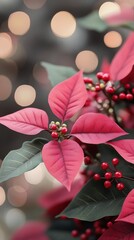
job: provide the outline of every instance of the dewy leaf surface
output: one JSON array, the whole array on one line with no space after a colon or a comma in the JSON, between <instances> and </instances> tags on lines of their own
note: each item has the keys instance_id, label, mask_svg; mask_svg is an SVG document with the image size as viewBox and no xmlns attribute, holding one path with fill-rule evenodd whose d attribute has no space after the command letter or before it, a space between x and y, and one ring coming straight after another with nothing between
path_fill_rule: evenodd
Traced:
<instances>
[{"instance_id":1,"label":"dewy leaf surface","mask_svg":"<svg viewBox=\"0 0 134 240\"><path fill-rule=\"evenodd\" d=\"M51 83L51 84L53 87L64 80L70 77L77 72L73 69L73 68L65 66L55 65L50 63L44 62L42 62L41 65L46 69L48 73L48 77Z\"/></svg>"},{"instance_id":2,"label":"dewy leaf surface","mask_svg":"<svg viewBox=\"0 0 134 240\"><path fill-rule=\"evenodd\" d=\"M134 238L134 225L132 224L120 222L113 224L113 226L111 227L105 232L104 233L98 240L133 240Z\"/></svg>"},{"instance_id":3,"label":"dewy leaf surface","mask_svg":"<svg viewBox=\"0 0 134 240\"><path fill-rule=\"evenodd\" d=\"M124 202L120 213L117 219L115 220L117 221L121 221L134 224L134 188L127 196Z\"/></svg>"},{"instance_id":4,"label":"dewy leaf surface","mask_svg":"<svg viewBox=\"0 0 134 240\"><path fill-rule=\"evenodd\" d=\"M75 142L72 140L63 140L62 142L52 141L47 144L43 147L42 154L43 160L48 170L52 176L53 176L60 182L69 190L70 190L71 186L72 183L79 170L83 160L84 156L83 151L79 145L79 144Z\"/></svg>"},{"instance_id":5,"label":"dewy leaf surface","mask_svg":"<svg viewBox=\"0 0 134 240\"><path fill-rule=\"evenodd\" d=\"M134 65L134 33L131 33L130 35L124 44L115 56L111 64L110 71L111 79L117 81L117 80L121 80L125 78L131 72ZM132 81L134 79L133 77Z\"/></svg>"},{"instance_id":6,"label":"dewy leaf surface","mask_svg":"<svg viewBox=\"0 0 134 240\"><path fill-rule=\"evenodd\" d=\"M14 113L1 117L0 118L0 123L13 130L17 132L29 135L33 135L37 134L43 130L46 130L48 127L48 117L45 111L39 109L33 108L25 108L23 109L18 111Z\"/></svg>"},{"instance_id":7,"label":"dewy leaf surface","mask_svg":"<svg viewBox=\"0 0 134 240\"><path fill-rule=\"evenodd\" d=\"M47 141L47 140L42 138L38 138L31 141L24 142L21 148L16 150L10 151L3 161L0 170L0 182L2 182L14 177L18 176L27 171L31 170L37 166L42 162L42 158L41 151L45 143L46 145Z\"/></svg>"},{"instance_id":8,"label":"dewy leaf surface","mask_svg":"<svg viewBox=\"0 0 134 240\"><path fill-rule=\"evenodd\" d=\"M76 74L72 76L68 79L61 83L55 86L51 91L49 95L48 101L51 109L56 116L60 119L64 121L65 121L71 118L75 113L82 108L85 103L85 102L87 99L87 93L83 79L83 75L81 71Z\"/></svg>"},{"instance_id":9,"label":"dewy leaf surface","mask_svg":"<svg viewBox=\"0 0 134 240\"><path fill-rule=\"evenodd\" d=\"M112 141L108 143L107 144L113 147L125 160L133 164L134 164L134 139L122 139L124 140Z\"/></svg>"},{"instance_id":10,"label":"dewy leaf surface","mask_svg":"<svg viewBox=\"0 0 134 240\"><path fill-rule=\"evenodd\" d=\"M119 192L114 185L109 189L104 188L103 181L97 181L97 182L92 179L87 183L74 199L60 215L61 216L66 216L70 218L77 218L81 220L87 221L91 221L91 222L102 218L106 216L114 216L118 215L122 206L124 200L130 190L132 186L127 185L127 181L126 184L125 182L126 186L124 190L125 191Z\"/></svg>"},{"instance_id":11,"label":"dewy leaf surface","mask_svg":"<svg viewBox=\"0 0 134 240\"><path fill-rule=\"evenodd\" d=\"M84 114L80 117L78 119L75 123L72 128L71 135L75 136L76 137L81 141L85 143L97 144L104 143L117 137L127 134L124 130L119 127L113 120L103 114L97 113L88 113Z\"/></svg>"}]
</instances>

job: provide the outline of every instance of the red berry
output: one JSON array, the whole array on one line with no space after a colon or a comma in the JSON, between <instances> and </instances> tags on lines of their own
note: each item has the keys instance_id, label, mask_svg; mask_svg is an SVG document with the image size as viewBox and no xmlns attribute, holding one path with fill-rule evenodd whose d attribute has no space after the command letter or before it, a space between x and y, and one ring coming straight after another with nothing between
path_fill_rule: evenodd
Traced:
<instances>
[{"instance_id":1,"label":"red berry","mask_svg":"<svg viewBox=\"0 0 134 240\"><path fill-rule=\"evenodd\" d=\"M96 221L95 221L93 225L94 227L95 228L100 227L100 221L98 220Z\"/></svg>"},{"instance_id":2,"label":"red berry","mask_svg":"<svg viewBox=\"0 0 134 240\"><path fill-rule=\"evenodd\" d=\"M119 191L123 190L125 186L124 185L123 183L118 183L116 186L116 187Z\"/></svg>"},{"instance_id":3,"label":"red berry","mask_svg":"<svg viewBox=\"0 0 134 240\"><path fill-rule=\"evenodd\" d=\"M84 233L80 235L80 239L83 240L87 240L87 235Z\"/></svg>"},{"instance_id":4,"label":"red berry","mask_svg":"<svg viewBox=\"0 0 134 240\"><path fill-rule=\"evenodd\" d=\"M129 94L126 94L126 99L130 101L133 100L133 95L131 93L127 93Z\"/></svg>"},{"instance_id":5,"label":"red berry","mask_svg":"<svg viewBox=\"0 0 134 240\"><path fill-rule=\"evenodd\" d=\"M126 94L124 93L120 93L119 95L119 99L122 100L126 99Z\"/></svg>"},{"instance_id":6,"label":"red berry","mask_svg":"<svg viewBox=\"0 0 134 240\"><path fill-rule=\"evenodd\" d=\"M102 162L101 164L101 168L104 170L108 169L109 166L107 162Z\"/></svg>"},{"instance_id":7,"label":"red berry","mask_svg":"<svg viewBox=\"0 0 134 240\"><path fill-rule=\"evenodd\" d=\"M96 235L97 234L101 234L102 232L102 228L101 227L97 227L95 230Z\"/></svg>"},{"instance_id":8,"label":"red berry","mask_svg":"<svg viewBox=\"0 0 134 240\"><path fill-rule=\"evenodd\" d=\"M106 180L104 183L104 187L106 188L110 188L112 185L110 181Z\"/></svg>"},{"instance_id":9,"label":"red berry","mask_svg":"<svg viewBox=\"0 0 134 240\"><path fill-rule=\"evenodd\" d=\"M54 123L55 124L51 124L50 127L51 130L56 130L57 129L57 125Z\"/></svg>"},{"instance_id":10,"label":"red berry","mask_svg":"<svg viewBox=\"0 0 134 240\"><path fill-rule=\"evenodd\" d=\"M113 158L112 160L112 164L115 166L119 164L119 159L117 158Z\"/></svg>"},{"instance_id":11,"label":"red berry","mask_svg":"<svg viewBox=\"0 0 134 240\"><path fill-rule=\"evenodd\" d=\"M103 74L104 76L103 72L98 72L96 75L97 78L99 79L103 79Z\"/></svg>"},{"instance_id":12,"label":"red berry","mask_svg":"<svg viewBox=\"0 0 134 240\"><path fill-rule=\"evenodd\" d=\"M63 134L67 133L67 127L62 127L61 130L62 135Z\"/></svg>"},{"instance_id":13,"label":"red berry","mask_svg":"<svg viewBox=\"0 0 134 240\"><path fill-rule=\"evenodd\" d=\"M122 176L122 172L118 171L117 170L114 174L114 177L117 178L122 178L123 174Z\"/></svg>"},{"instance_id":14,"label":"red berry","mask_svg":"<svg viewBox=\"0 0 134 240\"><path fill-rule=\"evenodd\" d=\"M114 101L117 101L118 99L118 95L114 94L112 97L113 102Z\"/></svg>"},{"instance_id":15,"label":"red berry","mask_svg":"<svg viewBox=\"0 0 134 240\"><path fill-rule=\"evenodd\" d=\"M93 83L93 79L92 78L84 77L84 82L87 83Z\"/></svg>"},{"instance_id":16,"label":"red berry","mask_svg":"<svg viewBox=\"0 0 134 240\"><path fill-rule=\"evenodd\" d=\"M112 172L106 172L105 175L105 179L109 180L110 179L112 178Z\"/></svg>"},{"instance_id":17,"label":"red berry","mask_svg":"<svg viewBox=\"0 0 134 240\"><path fill-rule=\"evenodd\" d=\"M131 87L129 83L128 83L124 85L125 89L130 89L130 87Z\"/></svg>"},{"instance_id":18,"label":"red berry","mask_svg":"<svg viewBox=\"0 0 134 240\"><path fill-rule=\"evenodd\" d=\"M91 158L89 156L85 156L87 157L84 157L84 161L85 165L89 165L91 162Z\"/></svg>"},{"instance_id":19,"label":"red berry","mask_svg":"<svg viewBox=\"0 0 134 240\"><path fill-rule=\"evenodd\" d=\"M77 230L72 230L71 234L73 238L74 237L77 237L79 234Z\"/></svg>"},{"instance_id":20,"label":"red berry","mask_svg":"<svg viewBox=\"0 0 134 240\"><path fill-rule=\"evenodd\" d=\"M108 73L104 73L103 76L102 80L103 79L106 83L107 82L110 80L110 75Z\"/></svg>"},{"instance_id":21,"label":"red berry","mask_svg":"<svg viewBox=\"0 0 134 240\"><path fill-rule=\"evenodd\" d=\"M96 85L95 88L96 91L100 91L101 89L102 88L98 85Z\"/></svg>"},{"instance_id":22,"label":"red berry","mask_svg":"<svg viewBox=\"0 0 134 240\"><path fill-rule=\"evenodd\" d=\"M58 138L58 133L56 132L52 132L51 134L52 138Z\"/></svg>"},{"instance_id":23,"label":"red berry","mask_svg":"<svg viewBox=\"0 0 134 240\"><path fill-rule=\"evenodd\" d=\"M101 179L100 174L94 174L93 178L94 178L95 181L99 181Z\"/></svg>"},{"instance_id":24,"label":"red berry","mask_svg":"<svg viewBox=\"0 0 134 240\"><path fill-rule=\"evenodd\" d=\"M106 92L111 93L109 94L113 94L115 91L116 90L112 87L108 87L107 89L106 87Z\"/></svg>"},{"instance_id":25,"label":"red berry","mask_svg":"<svg viewBox=\"0 0 134 240\"><path fill-rule=\"evenodd\" d=\"M108 228L112 226L113 224L110 220L108 223L107 221L107 226Z\"/></svg>"},{"instance_id":26,"label":"red berry","mask_svg":"<svg viewBox=\"0 0 134 240\"><path fill-rule=\"evenodd\" d=\"M92 232L93 231L89 228L87 228L85 232L86 236L90 236Z\"/></svg>"}]
</instances>

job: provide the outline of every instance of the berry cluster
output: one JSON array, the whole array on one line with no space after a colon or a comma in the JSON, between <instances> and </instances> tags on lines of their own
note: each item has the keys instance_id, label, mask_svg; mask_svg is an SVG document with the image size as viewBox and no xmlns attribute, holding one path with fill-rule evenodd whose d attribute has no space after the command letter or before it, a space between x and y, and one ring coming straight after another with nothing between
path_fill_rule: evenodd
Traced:
<instances>
[{"instance_id":1,"label":"berry cluster","mask_svg":"<svg viewBox=\"0 0 134 240\"><path fill-rule=\"evenodd\" d=\"M68 131L67 126L65 123L60 124L60 122L57 122L51 121L50 125L49 123L49 128L52 138L56 139L61 137L65 137L65 135L67 132Z\"/></svg>"},{"instance_id":2,"label":"berry cluster","mask_svg":"<svg viewBox=\"0 0 134 240\"><path fill-rule=\"evenodd\" d=\"M92 237L97 235L98 237L103 234L106 230L112 226L114 221L114 217L105 217L105 218L98 220L94 221L92 225L91 223L89 227L87 223L86 229L85 227L83 230L83 225L81 220L73 219L73 221L78 221L78 226L76 226L76 229L72 230L71 235L71 236L75 238L78 237L79 237L80 240L90 240L90 236L92 239Z\"/></svg>"},{"instance_id":3,"label":"berry cluster","mask_svg":"<svg viewBox=\"0 0 134 240\"><path fill-rule=\"evenodd\" d=\"M114 165L114 170L110 168L109 164L106 162L102 162L101 165L101 169L105 171L103 178L99 173L98 175L98 173L94 174L93 179L96 181L100 181L98 180L104 179L104 187L106 188L110 188L112 185L113 180L117 181L116 182L116 187L119 191L123 190L125 186L124 187L124 183L120 182L118 182L118 179L123 178L123 176L122 172L117 170L116 167L119 163L119 159L117 158L113 158L112 161L113 167Z\"/></svg>"}]
</instances>

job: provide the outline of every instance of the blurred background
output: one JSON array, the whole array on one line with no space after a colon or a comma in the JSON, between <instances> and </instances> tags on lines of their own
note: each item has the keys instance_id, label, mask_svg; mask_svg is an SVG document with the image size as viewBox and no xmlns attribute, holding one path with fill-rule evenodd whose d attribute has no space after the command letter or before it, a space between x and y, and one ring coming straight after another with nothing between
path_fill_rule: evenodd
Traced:
<instances>
[{"instance_id":1,"label":"blurred background","mask_svg":"<svg viewBox=\"0 0 134 240\"><path fill-rule=\"evenodd\" d=\"M103 60L106 59L110 62L130 30L119 29L110 27L101 31L96 31L94 27L94 21L90 27L84 28L79 23L79 19L96 11L99 13L100 21L111 14L120 12L123 7L134 8L134 0L118 0L114 1L92 0L70 0L66 1L60 0L1 0L0 3L0 116L6 115L26 107L34 107L43 109L51 115L47 102L47 97L51 87L46 70L39 64L43 61L59 65L71 66L77 70L82 69L87 73L96 73L101 67ZM1 184L0 189L0 240L10 240L11 233L27 221L27 219L37 219L42 213L41 209L38 209L36 202L41 193L58 184L49 175L45 169L44 164L40 164L37 168L5 183ZM1 125L0 128L0 163L10 150L19 148L24 141L32 139L31 137L15 133Z\"/></svg>"}]
</instances>

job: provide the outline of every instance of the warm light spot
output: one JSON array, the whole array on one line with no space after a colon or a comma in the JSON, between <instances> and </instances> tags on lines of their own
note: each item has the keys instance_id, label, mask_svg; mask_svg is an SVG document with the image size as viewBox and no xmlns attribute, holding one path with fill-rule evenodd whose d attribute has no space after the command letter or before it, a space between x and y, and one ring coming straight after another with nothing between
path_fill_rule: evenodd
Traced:
<instances>
[{"instance_id":1,"label":"warm light spot","mask_svg":"<svg viewBox=\"0 0 134 240\"><path fill-rule=\"evenodd\" d=\"M0 101L3 101L7 99L11 95L12 89L12 84L10 80L6 76L0 75Z\"/></svg>"},{"instance_id":2,"label":"warm light spot","mask_svg":"<svg viewBox=\"0 0 134 240\"><path fill-rule=\"evenodd\" d=\"M5 33L0 33L0 58L6 58L10 56L12 52L13 48L12 44L12 40L9 34Z\"/></svg>"},{"instance_id":3,"label":"warm light spot","mask_svg":"<svg viewBox=\"0 0 134 240\"><path fill-rule=\"evenodd\" d=\"M11 229L17 229L17 227L19 227L25 223L26 219L24 212L19 209L15 208L11 208L13 209L8 210L5 216L5 222L7 226Z\"/></svg>"},{"instance_id":4,"label":"warm light spot","mask_svg":"<svg viewBox=\"0 0 134 240\"><path fill-rule=\"evenodd\" d=\"M39 64L35 64L33 70L33 76L37 82L42 83L40 84L45 84L45 82L47 78L47 73L45 69Z\"/></svg>"},{"instance_id":5,"label":"warm light spot","mask_svg":"<svg viewBox=\"0 0 134 240\"><path fill-rule=\"evenodd\" d=\"M119 47L122 43L122 38L121 34L115 31L111 31L107 33L106 33L104 37L104 42L106 46L110 48L114 48Z\"/></svg>"},{"instance_id":6,"label":"warm light spot","mask_svg":"<svg viewBox=\"0 0 134 240\"><path fill-rule=\"evenodd\" d=\"M44 178L45 169L44 167L44 163L39 164L35 169L34 169L30 171L24 173L25 178L28 183L35 185L39 184Z\"/></svg>"},{"instance_id":7,"label":"warm light spot","mask_svg":"<svg viewBox=\"0 0 134 240\"><path fill-rule=\"evenodd\" d=\"M20 207L24 205L26 203L27 199L27 193L25 189L20 186L16 185L17 186L13 186L8 189L7 196L8 200L10 204L16 207Z\"/></svg>"},{"instance_id":8,"label":"warm light spot","mask_svg":"<svg viewBox=\"0 0 134 240\"><path fill-rule=\"evenodd\" d=\"M17 104L21 106L28 106L32 104L35 100L36 96L36 92L35 90L32 86L28 85L22 85L18 87L15 92L14 97Z\"/></svg>"},{"instance_id":9,"label":"warm light spot","mask_svg":"<svg viewBox=\"0 0 134 240\"><path fill-rule=\"evenodd\" d=\"M8 19L8 26L10 31L16 35L23 35L27 33L30 27L30 19L28 15L29 14L24 13L26 12L19 11L17 12L15 12L10 15Z\"/></svg>"},{"instance_id":10,"label":"warm light spot","mask_svg":"<svg viewBox=\"0 0 134 240\"><path fill-rule=\"evenodd\" d=\"M120 13L121 10L119 5L116 3L110 2L106 2L104 3L103 3L99 9L99 15L101 19L104 19L109 16L115 14Z\"/></svg>"},{"instance_id":11,"label":"warm light spot","mask_svg":"<svg viewBox=\"0 0 134 240\"><path fill-rule=\"evenodd\" d=\"M51 21L51 28L54 34L58 36L58 37L67 38L65 37L70 37L74 32L76 28L76 21L73 15L68 12L64 11L59 11L61 12L56 13L53 17Z\"/></svg>"},{"instance_id":12,"label":"warm light spot","mask_svg":"<svg viewBox=\"0 0 134 240\"><path fill-rule=\"evenodd\" d=\"M6 199L6 197L4 189L1 187L0 188L0 205L1 207L4 203Z\"/></svg>"},{"instance_id":13,"label":"warm light spot","mask_svg":"<svg viewBox=\"0 0 134 240\"><path fill-rule=\"evenodd\" d=\"M98 64L98 58L96 54L95 53L91 51L85 50L86 51L81 51L76 57L76 58L75 62L77 67L79 68L77 69L83 70L85 72L91 72L95 70L97 68Z\"/></svg>"},{"instance_id":14,"label":"warm light spot","mask_svg":"<svg viewBox=\"0 0 134 240\"><path fill-rule=\"evenodd\" d=\"M43 6L46 2L46 0L23 0L23 1L26 6L27 7L31 9L40 9L42 6L43 8Z\"/></svg>"}]
</instances>

